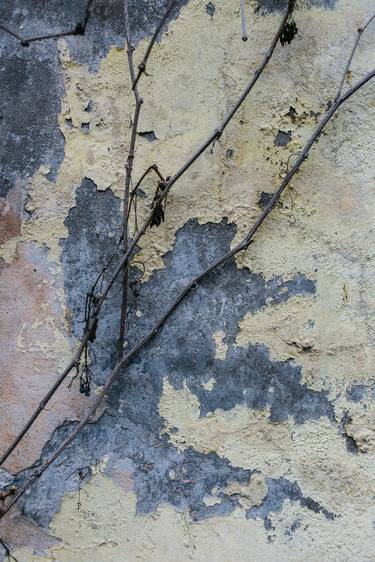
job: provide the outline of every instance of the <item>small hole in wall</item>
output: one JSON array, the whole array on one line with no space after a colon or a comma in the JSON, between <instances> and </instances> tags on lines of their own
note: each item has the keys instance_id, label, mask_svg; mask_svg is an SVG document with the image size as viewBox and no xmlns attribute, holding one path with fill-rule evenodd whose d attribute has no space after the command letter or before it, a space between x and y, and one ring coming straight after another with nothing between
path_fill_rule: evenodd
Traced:
<instances>
[{"instance_id":1,"label":"small hole in wall","mask_svg":"<svg viewBox=\"0 0 375 562\"><path fill-rule=\"evenodd\" d=\"M84 111L87 112L91 112L93 108L93 103L91 99L85 108Z\"/></svg>"},{"instance_id":2,"label":"small hole in wall","mask_svg":"<svg viewBox=\"0 0 375 562\"><path fill-rule=\"evenodd\" d=\"M212 2L208 2L206 5L206 10L207 14L213 17L214 14L216 9L215 5Z\"/></svg>"},{"instance_id":3,"label":"small hole in wall","mask_svg":"<svg viewBox=\"0 0 375 562\"><path fill-rule=\"evenodd\" d=\"M286 114L291 120L293 123L295 122L297 117L297 113L296 109L292 106L290 106L289 110Z\"/></svg>"},{"instance_id":4,"label":"small hole in wall","mask_svg":"<svg viewBox=\"0 0 375 562\"><path fill-rule=\"evenodd\" d=\"M89 122L87 123L82 123L81 126L81 130L86 134L88 134L90 129L90 124Z\"/></svg>"},{"instance_id":5,"label":"small hole in wall","mask_svg":"<svg viewBox=\"0 0 375 562\"><path fill-rule=\"evenodd\" d=\"M258 205L262 208L264 208L267 206L271 199L273 194L272 193L262 192L258 201Z\"/></svg>"},{"instance_id":6,"label":"small hole in wall","mask_svg":"<svg viewBox=\"0 0 375 562\"><path fill-rule=\"evenodd\" d=\"M65 121L65 123L68 128L72 128L73 127L73 123L71 118L66 118Z\"/></svg>"},{"instance_id":7,"label":"small hole in wall","mask_svg":"<svg viewBox=\"0 0 375 562\"><path fill-rule=\"evenodd\" d=\"M286 146L292 139L291 131L285 131L279 130L276 137L275 136L274 145L277 146Z\"/></svg>"},{"instance_id":8,"label":"small hole in wall","mask_svg":"<svg viewBox=\"0 0 375 562\"><path fill-rule=\"evenodd\" d=\"M138 135L142 137L147 139L149 142L153 142L158 139L157 138L153 130L149 131L146 131L138 132Z\"/></svg>"}]
</instances>

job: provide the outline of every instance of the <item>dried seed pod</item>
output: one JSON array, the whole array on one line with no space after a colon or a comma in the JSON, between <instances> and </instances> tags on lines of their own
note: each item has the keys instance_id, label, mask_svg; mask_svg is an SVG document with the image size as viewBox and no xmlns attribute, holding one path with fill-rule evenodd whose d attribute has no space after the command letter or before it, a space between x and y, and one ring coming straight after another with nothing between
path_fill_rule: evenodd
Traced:
<instances>
[{"instance_id":1,"label":"dried seed pod","mask_svg":"<svg viewBox=\"0 0 375 562\"><path fill-rule=\"evenodd\" d=\"M291 20L285 24L282 33L280 37L280 41L283 47L284 46L288 43L289 45L294 38L298 31L298 29L294 20Z\"/></svg>"}]
</instances>

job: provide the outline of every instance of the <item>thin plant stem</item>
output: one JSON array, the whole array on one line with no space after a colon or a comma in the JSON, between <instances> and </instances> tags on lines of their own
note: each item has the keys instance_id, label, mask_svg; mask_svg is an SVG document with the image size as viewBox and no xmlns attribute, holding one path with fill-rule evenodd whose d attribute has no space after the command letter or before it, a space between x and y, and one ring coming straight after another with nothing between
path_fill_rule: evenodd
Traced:
<instances>
[{"instance_id":1,"label":"thin plant stem","mask_svg":"<svg viewBox=\"0 0 375 562\"><path fill-rule=\"evenodd\" d=\"M354 44L343 73L338 90L335 99L336 102L340 98L344 85L345 81L347 78L350 68L352 62L357 49L363 35L366 30L375 18L375 14L373 14L367 21L364 26L357 29L357 35Z\"/></svg>"},{"instance_id":2,"label":"thin plant stem","mask_svg":"<svg viewBox=\"0 0 375 562\"><path fill-rule=\"evenodd\" d=\"M132 87L133 91L135 89L142 74L146 74L147 62L151 54L154 45L169 15L173 8L176 4L176 0L171 0L168 5L166 10L155 31L148 45L147 49L143 58L141 62L138 67L138 74L134 77Z\"/></svg>"},{"instance_id":3,"label":"thin plant stem","mask_svg":"<svg viewBox=\"0 0 375 562\"><path fill-rule=\"evenodd\" d=\"M124 203L123 201L123 229L122 234L124 255L128 251L129 232L128 224L129 208L129 195L132 178L132 174L137 136L137 129L143 100L139 93L137 85L133 90L135 101L135 106L132 124L130 145L125 170ZM122 357L123 353L126 329L126 320L128 305L128 291L129 277L127 264L125 264L123 270L121 311L118 344L118 360ZM128 0L124 0L125 22L125 32L127 47L127 53L129 72L131 83L133 83L135 78L134 62L133 57L134 48L131 42L129 19Z\"/></svg>"}]
</instances>

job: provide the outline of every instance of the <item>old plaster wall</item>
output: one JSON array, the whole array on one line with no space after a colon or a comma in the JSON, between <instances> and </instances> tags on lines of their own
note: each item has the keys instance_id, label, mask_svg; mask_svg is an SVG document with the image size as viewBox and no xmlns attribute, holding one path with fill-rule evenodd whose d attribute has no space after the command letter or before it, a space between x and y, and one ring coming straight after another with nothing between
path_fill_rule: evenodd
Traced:
<instances>
[{"instance_id":1,"label":"old plaster wall","mask_svg":"<svg viewBox=\"0 0 375 562\"><path fill-rule=\"evenodd\" d=\"M374 561L375 388L374 367L375 303L374 146L375 84L368 84L333 121L250 249L215 273L190 295L162 330L122 374L108 398L105 413L85 430L0 525L0 536L11 545L19 562L188 561ZM120 234L125 161L133 106L124 47L121 0L95 0L85 36L46 41L24 48L8 35L0 32L1 252L1 373L0 444L5 449L64 365L82 333L85 296L106 258L113 252ZM373 0L311 0L299 2L295 17L300 32L289 46L278 46L270 66L221 138L174 187L169 197L165 223L142 238L131 270L132 290L127 347L136 342L168 306L181 287L213 259L228 250L254 220L286 170L288 159L298 152L334 93L356 30L373 11ZM280 20L284 0L247 1L249 41L241 41L239 0L180 0L150 60L149 75L140 83L144 104L139 125L134 178L155 161L166 176L174 172L218 123L258 65ZM95 384L90 398L80 395L78 381L63 386L6 466L18 486L29 476L29 466L49 456L92 402L114 363L119 315L119 290L115 287L89 355ZM83 1L4 0L0 8L0 21L27 37L71 29L84 17ZM141 56L166 0L130 1L137 61ZM365 36L352 67L352 81L374 66L375 27ZM147 216L156 184L146 180L138 207L139 222Z\"/></svg>"}]
</instances>

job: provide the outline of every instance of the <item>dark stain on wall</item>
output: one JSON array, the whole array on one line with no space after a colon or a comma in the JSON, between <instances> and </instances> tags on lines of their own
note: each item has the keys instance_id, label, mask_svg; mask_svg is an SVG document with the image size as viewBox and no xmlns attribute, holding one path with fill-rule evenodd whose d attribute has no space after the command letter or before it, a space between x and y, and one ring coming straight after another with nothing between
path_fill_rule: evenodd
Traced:
<instances>
[{"instance_id":1,"label":"dark stain on wall","mask_svg":"<svg viewBox=\"0 0 375 562\"><path fill-rule=\"evenodd\" d=\"M69 235L67 239L60 242L63 249L61 260L65 273L65 289L73 338L81 338L84 328L85 296L89 293L96 278L113 253L117 253L104 278L104 283L116 266L120 257L120 252L116 252L122 220L120 199L114 196L113 192L109 189L105 191L98 191L94 182L89 179L84 179L76 194L76 206L70 210L69 214L64 223L68 229ZM115 350L113 346L117 325L119 321L118 311L120 306L120 287L116 283L110 294L110 298L103 306L103 316L98 328L96 341L91 350L91 358L96 377L96 382L101 383L105 380L108 373L113 364ZM101 282L96 289L100 292ZM114 352L108 354L109 348Z\"/></svg>"},{"instance_id":2,"label":"dark stain on wall","mask_svg":"<svg viewBox=\"0 0 375 562\"><path fill-rule=\"evenodd\" d=\"M365 398L375 399L375 382L369 385L359 384L355 384L350 387L346 389L346 398L351 401L356 403L360 402Z\"/></svg>"},{"instance_id":3,"label":"dark stain on wall","mask_svg":"<svg viewBox=\"0 0 375 562\"><path fill-rule=\"evenodd\" d=\"M271 513L280 512L286 500L297 502L302 506L316 513L321 513L327 520L332 520L337 516L326 509L320 504L311 498L304 496L297 482L292 482L284 478L275 479L269 478L267 480L268 492L261 505L251 508L247 513L247 517L254 519L259 518L263 519L266 530L272 530L271 522L269 517Z\"/></svg>"},{"instance_id":4,"label":"dark stain on wall","mask_svg":"<svg viewBox=\"0 0 375 562\"><path fill-rule=\"evenodd\" d=\"M279 130L274 140L274 145L277 146L286 146L292 139L291 131L285 131Z\"/></svg>"}]
</instances>

